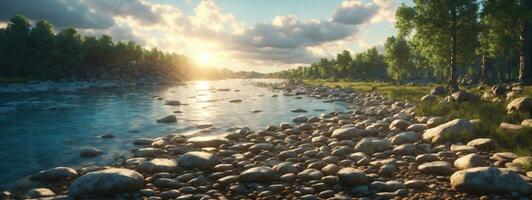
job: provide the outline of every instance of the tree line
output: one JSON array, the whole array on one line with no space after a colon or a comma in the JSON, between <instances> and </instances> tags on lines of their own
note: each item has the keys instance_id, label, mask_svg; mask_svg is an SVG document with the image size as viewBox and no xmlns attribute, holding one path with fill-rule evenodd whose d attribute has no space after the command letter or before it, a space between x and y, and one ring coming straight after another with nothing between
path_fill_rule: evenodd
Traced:
<instances>
[{"instance_id":1,"label":"tree line","mask_svg":"<svg viewBox=\"0 0 532 200\"><path fill-rule=\"evenodd\" d=\"M78 79L99 78L103 79L122 78L136 79L140 78L159 77L182 80L194 75L194 64L187 56L171 53L166 53L155 48L151 49L145 49L131 41L124 41L114 42L109 35L93 36L83 36L74 28L65 28L54 34L53 25L46 20L38 20L33 27L29 20L20 14L12 17L5 28L0 29L0 77L30 78L39 79ZM210 70L215 75L225 75L229 72L221 70Z\"/></svg>"},{"instance_id":2,"label":"tree line","mask_svg":"<svg viewBox=\"0 0 532 200\"><path fill-rule=\"evenodd\" d=\"M414 0L413 6L401 5L396 12L396 22L395 26L398 30L398 35L387 38L384 45L384 55L378 54L375 48L370 49L363 53L358 53L352 58L348 50L342 52L332 59L323 58L309 66L301 67L271 74L272 77L295 78L323 78L365 80L375 80L405 82L424 80L438 82L447 82L449 89L456 90L458 84L517 82L524 84L532 84L532 0Z\"/></svg>"}]
</instances>

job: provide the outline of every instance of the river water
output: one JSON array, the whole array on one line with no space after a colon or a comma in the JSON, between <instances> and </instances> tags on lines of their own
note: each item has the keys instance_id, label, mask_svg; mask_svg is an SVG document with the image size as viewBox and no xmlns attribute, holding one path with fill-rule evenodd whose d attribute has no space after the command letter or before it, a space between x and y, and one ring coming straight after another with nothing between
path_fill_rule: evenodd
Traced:
<instances>
[{"instance_id":1,"label":"river water","mask_svg":"<svg viewBox=\"0 0 532 200\"><path fill-rule=\"evenodd\" d=\"M283 96L281 91L273 91L253 85L256 81L275 82L282 80L232 79L213 81L192 81L182 85L134 87L68 92L47 92L16 94L0 94L0 106L17 108L15 112L0 115L0 187L6 187L13 183L41 170L59 166L77 167L110 164L129 154L134 147L131 142L138 137L153 138L173 133L183 133L198 132L197 124L211 124L215 127L209 134L222 133L230 127L248 127L255 130L271 125L277 125L283 122L288 122L297 115L318 116L322 112L343 111L348 108L344 102L325 103L320 100L305 96L301 99L297 99L293 96ZM86 147L94 147L102 151L102 155L92 158L80 158L79 150ZM174 114L179 118L177 123L166 124L156 123L156 119L173 113L175 111L182 111ZM164 105L164 100L157 100L154 96L159 96L167 100L176 100L189 105L173 106ZM97 137L103 133L111 133L116 136L110 140ZM291 113L290 110L297 108L307 109L308 113ZM230 99L242 99L241 103L229 103ZM44 109L59 105L60 109ZM217 91L221 88L227 88L231 91ZM258 113L252 113L251 110L263 110ZM315 111L320 108L326 111ZM275 93L279 97L272 97Z\"/></svg>"}]
</instances>

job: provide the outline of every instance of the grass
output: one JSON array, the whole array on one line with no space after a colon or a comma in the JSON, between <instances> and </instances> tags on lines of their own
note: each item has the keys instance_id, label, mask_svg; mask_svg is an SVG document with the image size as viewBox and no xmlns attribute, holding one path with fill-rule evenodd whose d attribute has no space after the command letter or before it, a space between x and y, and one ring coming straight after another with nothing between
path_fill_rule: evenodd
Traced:
<instances>
[{"instance_id":1,"label":"grass","mask_svg":"<svg viewBox=\"0 0 532 200\"><path fill-rule=\"evenodd\" d=\"M417 104L416 111L416 116L444 116L450 119L460 118L473 119L480 119L480 123L474 133L464 133L458 138L453 138L453 141L465 143L475 138L488 137L496 140L498 144L498 151L510 151L520 155L532 155L532 128L524 128L519 131L513 132L509 132L502 129L499 126L501 122L516 124L520 124L522 120L532 118L532 113L517 113L507 114L506 106L510 101L496 102L475 102L451 103L445 104L420 102L422 96L429 94L431 89L439 84L433 84L421 86L407 85L398 85L393 83L373 82L361 82L339 81L333 82L326 80L305 80L304 83L311 85L323 85L331 87L335 87L350 88L356 91L365 92L376 90L384 93L388 98L401 101L406 100ZM527 96L532 97L532 86L525 86L522 93L518 96ZM489 90L489 87L483 90L479 90L475 88L465 89L466 91L476 93L480 95L485 91ZM445 97L438 97L439 100Z\"/></svg>"}]
</instances>

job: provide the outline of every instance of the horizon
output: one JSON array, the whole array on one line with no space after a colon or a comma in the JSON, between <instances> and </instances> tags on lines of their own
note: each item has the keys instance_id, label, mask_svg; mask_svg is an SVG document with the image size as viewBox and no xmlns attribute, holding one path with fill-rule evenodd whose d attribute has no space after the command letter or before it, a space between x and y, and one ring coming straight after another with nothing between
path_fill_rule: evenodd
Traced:
<instances>
[{"instance_id":1,"label":"horizon","mask_svg":"<svg viewBox=\"0 0 532 200\"><path fill-rule=\"evenodd\" d=\"M381 0L345 0L304 2L299 0L287 2L275 1L247 1L243 2L229 1L201 0L173 1L169 0L101 1L71 1L51 0L44 3L40 1L4 1L0 9L0 27L5 27L9 19L16 14L24 15L34 23L40 19L45 19L54 25L54 32L67 27L75 27L81 34L98 36L105 34L118 41L133 41L146 48L154 48L167 52L182 54L190 58L200 66L226 68L235 71L254 71L264 73L270 73L307 65L321 58L333 58L339 51L348 50L353 54L362 52L369 48L376 47L382 54L386 38L396 34L395 24L395 10L403 3L411 4L410 0L387 1ZM257 13L255 8L260 8L261 12ZM302 5L306 9L299 9Z\"/></svg>"}]
</instances>

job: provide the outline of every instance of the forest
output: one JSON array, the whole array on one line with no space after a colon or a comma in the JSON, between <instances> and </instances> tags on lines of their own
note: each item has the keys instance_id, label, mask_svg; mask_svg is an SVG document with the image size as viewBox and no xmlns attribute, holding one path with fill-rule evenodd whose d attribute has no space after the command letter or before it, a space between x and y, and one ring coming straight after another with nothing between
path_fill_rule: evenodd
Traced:
<instances>
[{"instance_id":1,"label":"forest","mask_svg":"<svg viewBox=\"0 0 532 200\"><path fill-rule=\"evenodd\" d=\"M403 3L396 12L396 22L395 26L398 30L398 35L387 38L384 44L384 53L380 55L375 47L363 52L352 55L349 51L345 50L332 59L323 58L313 63L309 66L302 66L271 74L272 77L315 79L333 79L392 81L399 83L420 83L433 82L446 83L450 89L457 90L457 84L472 84L485 83L490 84L516 82L526 85L532 84L531 50L532 46L532 35L531 18L532 2L524 0L459 0L415 0L412 7Z\"/></svg>"},{"instance_id":2,"label":"forest","mask_svg":"<svg viewBox=\"0 0 532 200\"><path fill-rule=\"evenodd\" d=\"M183 55L164 52L155 48L146 49L131 41L121 41L115 42L109 35L93 36L83 36L74 28L65 28L54 34L54 26L46 20L38 20L33 27L30 20L20 14L12 17L5 28L0 29L0 76L5 79L26 80L52 80L71 79L75 80L84 79L111 79L122 78L129 79L152 78L164 78L174 80L188 80L192 78L210 79L215 78L256 76L261 74L250 72L242 72L236 73L228 69L202 68L196 67L192 60Z\"/></svg>"}]
</instances>

